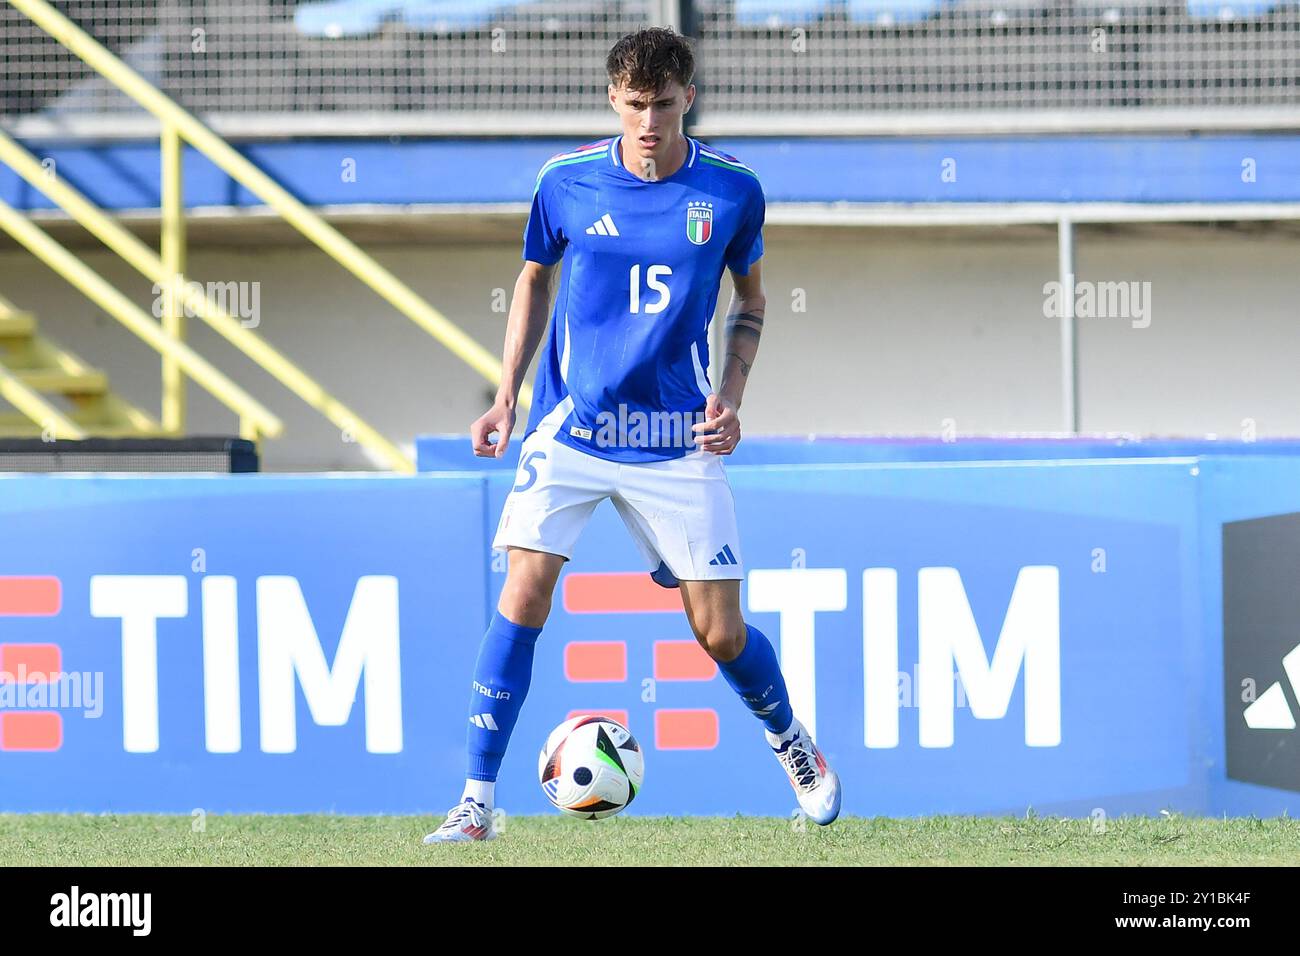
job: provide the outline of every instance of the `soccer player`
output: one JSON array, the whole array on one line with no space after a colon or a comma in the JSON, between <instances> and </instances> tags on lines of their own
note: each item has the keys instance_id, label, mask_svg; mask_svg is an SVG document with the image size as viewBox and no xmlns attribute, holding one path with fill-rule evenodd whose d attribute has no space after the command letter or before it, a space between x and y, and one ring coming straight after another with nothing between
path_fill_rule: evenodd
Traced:
<instances>
[{"instance_id":1,"label":"soccer player","mask_svg":"<svg viewBox=\"0 0 1300 956\"><path fill-rule=\"evenodd\" d=\"M426 843L493 839L494 782L529 686L535 643L547 618L558 576L596 505L610 497L660 586L679 588L690 627L725 679L759 721L807 816L822 826L835 820L841 803L839 780L792 710L773 646L740 612L740 582L744 576L731 490L721 461L741 439L738 412L763 329L765 302L760 269L765 201L758 178L746 165L683 134L683 118L695 99L693 54L685 38L668 29L650 28L625 36L607 54L608 100L621 120L622 134L553 157L540 170L524 239L524 266L517 281L506 331L503 380L492 408L470 426L476 455L501 457L509 444L521 382L546 327L536 389L515 484L505 503L493 547L508 552L508 572L498 607L481 644L470 695L467 782L461 799ZM721 381L715 390L709 379L709 330L724 268L731 272L734 290L726 321ZM564 265L553 312L547 317L553 274L561 259Z\"/></svg>"}]
</instances>

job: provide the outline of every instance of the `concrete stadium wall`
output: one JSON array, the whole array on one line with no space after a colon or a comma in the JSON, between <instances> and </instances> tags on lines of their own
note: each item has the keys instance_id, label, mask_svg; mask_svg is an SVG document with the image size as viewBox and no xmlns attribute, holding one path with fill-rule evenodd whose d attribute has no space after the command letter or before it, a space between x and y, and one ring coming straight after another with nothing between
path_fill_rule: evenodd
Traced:
<instances>
[{"instance_id":1,"label":"concrete stadium wall","mask_svg":"<svg viewBox=\"0 0 1300 956\"><path fill-rule=\"evenodd\" d=\"M769 299L767 331L744 407L744 428L752 433L908 432L926 434L1056 430L1061 426L1057 321L1044 315L1043 284L1056 278L1055 234L1049 229L906 230L770 227L764 270ZM1150 326L1137 329L1125 318L1079 319L1082 428L1157 434L1240 434L1247 419L1261 436L1300 434L1300 404L1295 401L1295 355L1299 354L1300 239L1285 226L1246 229L1146 226L1078 229L1077 268L1079 280L1150 282ZM490 387L318 251L290 245L230 247L195 245L188 273L201 281L260 282L260 332L385 433L407 445L420 433L459 431L487 406ZM32 257L12 246L0 252L0 292L39 314L44 332L104 369L125 396L156 412L159 400L157 357ZM506 316L495 309L511 291L520 260L515 242L414 242L370 247L379 259L497 354ZM193 319L196 346L285 418L287 434L263 449L268 470L368 468L368 460L330 425ZM148 310L155 296L148 284L109 254L95 251L86 260ZM192 390L191 432L228 433L235 428L233 416L207 396Z\"/></svg>"}]
</instances>

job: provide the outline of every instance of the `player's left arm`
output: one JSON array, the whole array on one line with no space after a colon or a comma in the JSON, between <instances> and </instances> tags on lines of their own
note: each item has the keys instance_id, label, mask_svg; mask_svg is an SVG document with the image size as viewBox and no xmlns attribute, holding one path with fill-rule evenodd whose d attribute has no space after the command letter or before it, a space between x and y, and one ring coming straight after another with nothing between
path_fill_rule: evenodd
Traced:
<instances>
[{"instance_id":1,"label":"player's left arm","mask_svg":"<svg viewBox=\"0 0 1300 956\"><path fill-rule=\"evenodd\" d=\"M694 426L696 444L708 451L722 455L732 454L741 437L738 413L750 371L755 361L763 328L766 302L762 281L761 260L751 263L746 274L731 271L734 287L724 327L724 359L721 385L707 399L705 422Z\"/></svg>"}]
</instances>

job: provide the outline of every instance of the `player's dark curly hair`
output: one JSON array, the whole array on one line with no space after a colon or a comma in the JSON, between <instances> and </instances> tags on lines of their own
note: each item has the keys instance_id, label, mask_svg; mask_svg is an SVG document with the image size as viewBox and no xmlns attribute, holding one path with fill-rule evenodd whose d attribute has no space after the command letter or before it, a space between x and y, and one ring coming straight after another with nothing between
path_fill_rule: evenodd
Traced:
<instances>
[{"instance_id":1,"label":"player's dark curly hair","mask_svg":"<svg viewBox=\"0 0 1300 956\"><path fill-rule=\"evenodd\" d=\"M624 36L610 50L605 63L610 82L616 88L625 82L629 89L657 93L674 79L686 87L691 83L695 69L694 57L688 39L669 28L654 27L642 29Z\"/></svg>"}]
</instances>

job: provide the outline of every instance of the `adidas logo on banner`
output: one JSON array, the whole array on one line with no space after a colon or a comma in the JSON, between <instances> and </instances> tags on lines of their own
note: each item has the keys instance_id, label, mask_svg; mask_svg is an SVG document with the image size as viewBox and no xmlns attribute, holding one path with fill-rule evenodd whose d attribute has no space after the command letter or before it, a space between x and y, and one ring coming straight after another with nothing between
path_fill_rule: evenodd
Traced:
<instances>
[{"instance_id":1,"label":"adidas logo on banner","mask_svg":"<svg viewBox=\"0 0 1300 956\"><path fill-rule=\"evenodd\" d=\"M496 731L500 729L490 713L481 714L473 715L469 720L476 726L491 731Z\"/></svg>"},{"instance_id":2,"label":"adidas logo on banner","mask_svg":"<svg viewBox=\"0 0 1300 956\"><path fill-rule=\"evenodd\" d=\"M712 566L722 566L737 565L738 563L728 544L708 563Z\"/></svg>"},{"instance_id":3,"label":"adidas logo on banner","mask_svg":"<svg viewBox=\"0 0 1300 956\"><path fill-rule=\"evenodd\" d=\"M1244 716L1247 726L1252 729L1267 730L1294 730L1297 724L1280 682L1275 682L1244 710ZM1283 657L1282 662L1283 668L1295 692L1300 696L1300 644Z\"/></svg>"},{"instance_id":4,"label":"adidas logo on banner","mask_svg":"<svg viewBox=\"0 0 1300 956\"><path fill-rule=\"evenodd\" d=\"M586 234L618 237L620 235L610 215L607 213L585 230Z\"/></svg>"}]
</instances>

